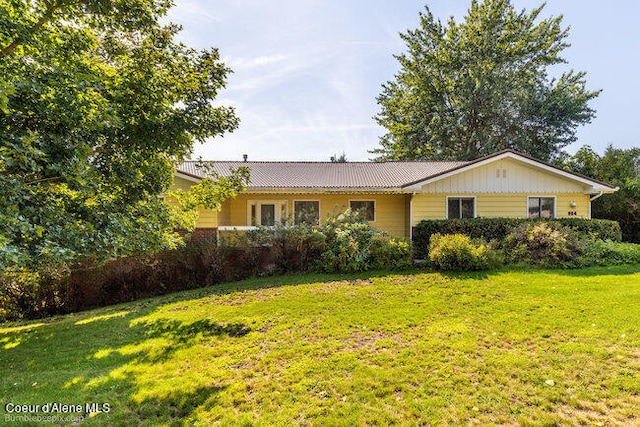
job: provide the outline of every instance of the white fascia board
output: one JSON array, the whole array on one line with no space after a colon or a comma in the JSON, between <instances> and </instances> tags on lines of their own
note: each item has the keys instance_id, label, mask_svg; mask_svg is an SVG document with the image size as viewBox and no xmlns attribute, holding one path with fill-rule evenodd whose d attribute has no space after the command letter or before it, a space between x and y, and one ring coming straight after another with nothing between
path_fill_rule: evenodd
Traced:
<instances>
[{"instance_id":1,"label":"white fascia board","mask_svg":"<svg viewBox=\"0 0 640 427\"><path fill-rule=\"evenodd\" d=\"M244 192L251 193L277 194L281 193L288 194L328 194L332 193L341 194L356 194L360 193L365 194L373 194L377 193L384 194L406 194L411 192L402 188L356 187L309 187L305 188L301 187L283 187L279 188L261 187L248 187Z\"/></svg>"},{"instance_id":2,"label":"white fascia board","mask_svg":"<svg viewBox=\"0 0 640 427\"><path fill-rule=\"evenodd\" d=\"M178 178L184 179L188 181L194 182L196 183L200 181L200 179L188 174L186 174L178 171L173 175L176 177L180 177Z\"/></svg>"}]
</instances>

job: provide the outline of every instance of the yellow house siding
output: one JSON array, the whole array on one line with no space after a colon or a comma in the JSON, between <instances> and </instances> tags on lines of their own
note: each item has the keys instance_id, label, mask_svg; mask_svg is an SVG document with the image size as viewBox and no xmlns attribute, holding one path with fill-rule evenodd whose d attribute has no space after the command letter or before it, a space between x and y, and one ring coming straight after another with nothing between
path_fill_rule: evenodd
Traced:
<instances>
[{"instance_id":1,"label":"yellow house siding","mask_svg":"<svg viewBox=\"0 0 640 427\"><path fill-rule=\"evenodd\" d=\"M171 184L170 190L175 190L180 189L185 191L189 190L189 189L195 182L182 178L178 176L174 176L174 180L172 186Z\"/></svg>"},{"instance_id":2,"label":"yellow house siding","mask_svg":"<svg viewBox=\"0 0 640 427\"><path fill-rule=\"evenodd\" d=\"M413 215L412 226L414 226L422 220L427 219L431 220L436 219L446 219L446 194L419 193L414 196L413 203Z\"/></svg>"},{"instance_id":3,"label":"yellow house siding","mask_svg":"<svg viewBox=\"0 0 640 427\"><path fill-rule=\"evenodd\" d=\"M469 197L474 196L476 200L476 217L501 217L524 218L528 217L528 197L556 197L556 218L570 217L590 218L590 196L582 193L563 193L533 192L531 193L507 193L503 194L495 193L453 193L449 194L445 193L434 194L430 193L420 193L415 195L413 202L413 226L425 219L446 219L447 213L447 196L462 196ZM570 202L575 202L576 206L572 207ZM569 214L575 212L576 216Z\"/></svg>"},{"instance_id":4,"label":"yellow house siding","mask_svg":"<svg viewBox=\"0 0 640 427\"><path fill-rule=\"evenodd\" d=\"M196 222L196 228L211 228L218 227L218 212L207 209L202 208L198 208L198 218Z\"/></svg>"},{"instance_id":5,"label":"yellow house siding","mask_svg":"<svg viewBox=\"0 0 640 427\"><path fill-rule=\"evenodd\" d=\"M567 217L590 218L590 195L579 193L570 194L572 193L561 193L556 195L556 217L560 218ZM570 202L575 202L576 206L572 207ZM569 215L569 212L575 212L577 215Z\"/></svg>"},{"instance_id":6,"label":"yellow house siding","mask_svg":"<svg viewBox=\"0 0 640 427\"><path fill-rule=\"evenodd\" d=\"M375 204L375 220L371 223L376 227L386 231L395 236L408 236L407 215L405 210L406 194L364 194L356 193L348 194L314 193L295 194L289 193L274 193L270 194L256 193L242 193L235 198L227 201L219 215L220 221L219 225L232 226L248 226L248 217L249 201L287 201L287 215L292 216L294 208L294 201L319 201L321 218L340 213L347 209L351 200L373 200Z\"/></svg>"},{"instance_id":7,"label":"yellow house siding","mask_svg":"<svg viewBox=\"0 0 640 427\"><path fill-rule=\"evenodd\" d=\"M218 212L208 209L198 208L198 219L196 223L196 228L214 228L218 226ZM194 184L194 182L174 175L174 181L169 190L181 190L188 191L190 187ZM167 202L171 205L175 206L178 202L172 198L167 198Z\"/></svg>"},{"instance_id":8,"label":"yellow house siding","mask_svg":"<svg viewBox=\"0 0 640 427\"><path fill-rule=\"evenodd\" d=\"M476 198L476 217L491 217L520 218L528 216L528 202L526 194L516 194L509 193L505 194L478 194Z\"/></svg>"},{"instance_id":9,"label":"yellow house siding","mask_svg":"<svg viewBox=\"0 0 640 427\"><path fill-rule=\"evenodd\" d=\"M503 159L448 177L443 178L422 187L422 191L430 193L453 193L462 192L485 193L513 193L536 192L558 193L563 192L583 192L586 187L582 184L559 176L548 171L525 164L512 159Z\"/></svg>"}]
</instances>

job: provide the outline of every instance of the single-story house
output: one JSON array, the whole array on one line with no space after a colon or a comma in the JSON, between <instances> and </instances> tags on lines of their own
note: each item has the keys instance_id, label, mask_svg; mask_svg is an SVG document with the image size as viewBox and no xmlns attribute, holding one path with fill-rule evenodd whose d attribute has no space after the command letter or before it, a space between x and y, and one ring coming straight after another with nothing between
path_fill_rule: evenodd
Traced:
<instances>
[{"instance_id":1,"label":"single-story house","mask_svg":"<svg viewBox=\"0 0 640 427\"><path fill-rule=\"evenodd\" d=\"M566 217L591 218L591 200L618 190L605 183L555 166L511 150L506 150L472 161L436 161L352 162L343 163L325 162L311 162L215 161L213 166L220 175L228 174L229 168L245 166L250 169L251 177L246 190L235 198L225 201L220 211L200 210L196 233L207 234L222 230L245 230L256 225L271 226L284 219L299 221L315 221L328 215L341 212L348 208L361 211L373 225L396 236L411 237L413 228L421 221L427 219L494 217L544 217L555 218ZM198 169L196 161L188 161L179 166L175 175L174 186L186 190L204 176L203 171Z\"/></svg>"}]
</instances>

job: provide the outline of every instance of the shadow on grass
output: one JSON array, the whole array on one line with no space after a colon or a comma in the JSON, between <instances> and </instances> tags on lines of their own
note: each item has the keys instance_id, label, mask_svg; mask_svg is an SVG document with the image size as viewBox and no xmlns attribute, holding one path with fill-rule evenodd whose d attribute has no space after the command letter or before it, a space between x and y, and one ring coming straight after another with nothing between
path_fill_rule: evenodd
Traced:
<instances>
[{"instance_id":1,"label":"shadow on grass","mask_svg":"<svg viewBox=\"0 0 640 427\"><path fill-rule=\"evenodd\" d=\"M41 321L25 327L7 328L0 335L0 401L25 404L58 401L81 405L87 402L107 402L114 408L111 413L98 415L105 424L125 424L129 418L136 424L143 420L152 424L167 424L188 421L198 408L215 405L220 392L232 385L224 378L193 371L184 355L179 360L180 365L169 365L177 351L188 351L205 338L218 337L247 345L251 330L246 324L225 322L226 319L199 319L192 322L149 316L167 304L234 292L264 289L318 282L364 280L401 275L423 274L427 271L411 270L403 272L381 271L357 274L337 275L310 274L269 277L219 285ZM640 265L611 267L596 267L583 270L542 270L538 272L570 276L631 275L640 271ZM453 279L482 279L510 271L496 270L484 272L449 273L441 275ZM169 375L181 373L195 374L166 384ZM221 359L220 367L225 368L227 362ZM212 363L218 357L225 356L211 356Z\"/></svg>"},{"instance_id":2,"label":"shadow on grass","mask_svg":"<svg viewBox=\"0 0 640 427\"><path fill-rule=\"evenodd\" d=\"M461 271L457 272L447 271L432 271L432 273L436 273L442 276L450 279L475 280L484 280L500 274L518 273L531 274L552 274L561 276L576 277L617 276L629 276L640 272L640 263L633 265L597 266L577 269L561 269L539 268L532 266L507 266L502 268L482 271Z\"/></svg>"},{"instance_id":3,"label":"shadow on grass","mask_svg":"<svg viewBox=\"0 0 640 427\"><path fill-rule=\"evenodd\" d=\"M5 328L5 332L0 334L0 401L24 404L41 404L52 401L84 405L91 402L108 402L113 410L106 414L99 414L95 422L124 424L128 418L163 424L186 418L202 404L215 402L215 395L227 387L225 383L182 381L181 387L167 387L162 385L162 365L169 363L176 352L197 345L201 339L214 336L241 339L252 330L244 324L228 324L207 319L199 320L191 323L165 319L136 321L150 314L162 304L145 301L42 321L32 327ZM76 415L89 416L84 413Z\"/></svg>"},{"instance_id":4,"label":"shadow on grass","mask_svg":"<svg viewBox=\"0 0 640 427\"><path fill-rule=\"evenodd\" d=\"M550 270L555 274L572 277L584 277L607 276L626 276L640 273L640 264L631 265L606 266L597 266L579 269Z\"/></svg>"},{"instance_id":5,"label":"shadow on grass","mask_svg":"<svg viewBox=\"0 0 640 427\"><path fill-rule=\"evenodd\" d=\"M204 339L208 346L215 345L209 338L216 337L241 341L252 331L246 324L206 318L183 321L166 317L154 318L153 314L166 305L236 292L266 289L318 282L364 280L398 274L412 274L378 271L358 274L313 274L274 276L223 284L62 316L29 322L12 327L6 323L0 332L0 401L30 404L57 401L83 405L87 402L108 402L113 409L107 414L99 414L96 423L124 424L129 417L133 420L151 420L151 424L169 424L181 420L187 420L198 407L215 405L216 395L229 386L224 379L208 377L202 374L165 384L174 370L180 373L179 363L190 363L183 358ZM210 362L215 364L217 356L213 356ZM223 355L220 363L225 364Z\"/></svg>"}]
</instances>

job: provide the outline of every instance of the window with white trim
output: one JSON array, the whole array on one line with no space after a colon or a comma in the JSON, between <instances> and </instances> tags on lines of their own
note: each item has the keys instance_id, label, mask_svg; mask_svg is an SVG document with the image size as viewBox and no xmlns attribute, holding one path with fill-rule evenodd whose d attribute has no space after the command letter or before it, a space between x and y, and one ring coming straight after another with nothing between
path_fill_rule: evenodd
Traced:
<instances>
[{"instance_id":1,"label":"window with white trim","mask_svg":"<svg viewBox=\"0 0 640 427\"><path fill-rule=\"evenodd\" d=\"M249 225L255 226L259 225L264 226L273 226L279 223L286 218L287 201L276 201L272 200L268 201L254 201L248 201L248 221Z\"/></svg>"},{"instance_id":2,"label":"window with white trim","mask_svg":"<svg viewBox=\"0 0 640 427\"><path fill-rule=\"evenodd\" d=\"M528 218L555 218L555 197L528 197Z\"/></svg>"},{"instance_id":3,"label":"window with white trim","mask_svg":"<svg viewBox=\"0 0 640 427\"><path fill-rule=\"evenodd\" d=\"M308 224L313 225L318 223L320 218L320 201L312 201L302 200L300 201L294 201L294 218L295 224L301 224L305 223Z\"/></svg>"},{"instance_id":4,"label":"window with white trim","mask_svg":"<svg viewBox=\"0 0 640 427\"><path fill-rule=\"evenodd\" d=\"M475 197L447 197L447 218L450 219L475 218Z\"/></svg>"},{"instance_id":5,"label":"window with white trim","mask_svg":"<svg viewBox=\"0 0 640 427\"><path fill-rule=\"evenodd\" d=\"M348 203L350 204L350 209L355 212L359 212L367 221L375 221L375 201L371 200L352 200Z\"/></svg>"}]
</instances>

